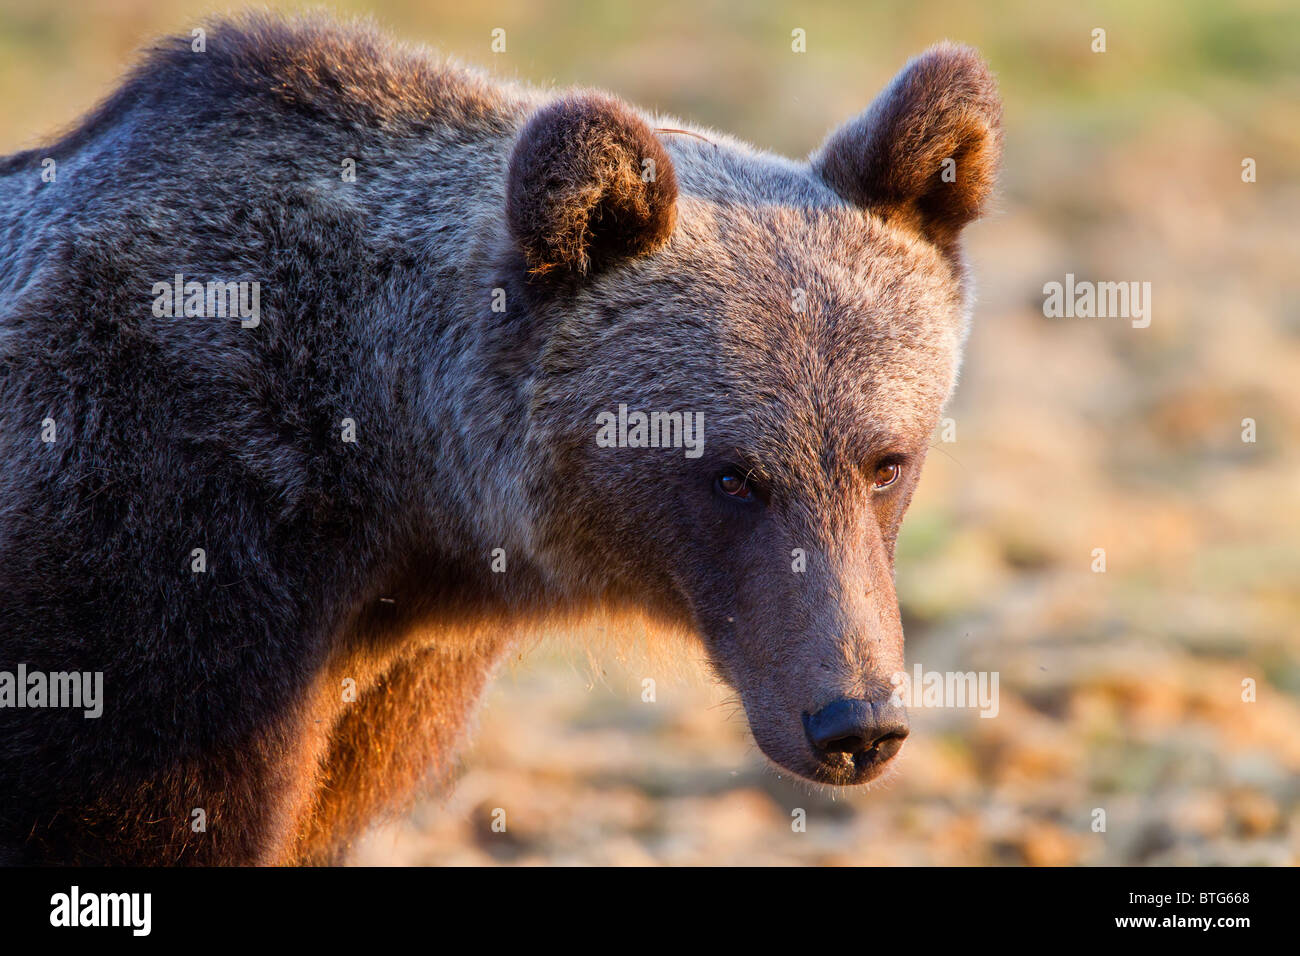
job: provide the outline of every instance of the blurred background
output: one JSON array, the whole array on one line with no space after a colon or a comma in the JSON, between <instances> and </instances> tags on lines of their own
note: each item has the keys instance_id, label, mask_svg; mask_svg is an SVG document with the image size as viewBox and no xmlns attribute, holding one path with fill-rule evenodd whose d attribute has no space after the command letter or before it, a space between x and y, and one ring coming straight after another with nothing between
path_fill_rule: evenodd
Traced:
<instances>
[{"instance_id":1,"label":"blurred background","mask_svg":"<svg viewBox=\"0 0 1300 956\"><path fill-rule=\"evenodd\" d=\"M554 635L514 659L490 692L453 796L429 800L365 838L353 858L360 864L828 864L1300 864L1300 6L1286 2L1084 2L1049 11L1041 2L747 3L737 0L664 0L648 4L369 0L332 5L341 12L370 14L401 39L420 42L503 76L538 84L589 84L792 156L806 156L831 128L862 109L908 58L943 37L977 45L999 76L1006 107L1006 162L998 211L966 233L979 296L962 380L950 411L956 441L938 435L899 544L898 577L910 669L998 672L1001 710L993 720L962 709L916 711L898 775L867 792L820 792L766 767L729 692L710 683L693 647L645 650L643 634ZM202 0L0 0L0 154L38 143L105 95L137 46L219 9ZM1152 321L1044 318L1043 285L1077 278L1152 283ZM507 52L492 54L490 32L505 29ZM1092 52L1094 28L1106 30L1106 53ZM794 29L806 31L806 53L791 52ZM641 700L644 678L656 680L655 702ZM1255 160L1256 182L1242 182L1244 159ZM795 809L806 810L806 831L791 828ZM506 832L491 829L496 809L505 810ZM1255 441L1243 441L1243 419L1254 420ZM1106 572L1093 571L1097 548L1105 549Z\"/></svg>"}]
</instances>

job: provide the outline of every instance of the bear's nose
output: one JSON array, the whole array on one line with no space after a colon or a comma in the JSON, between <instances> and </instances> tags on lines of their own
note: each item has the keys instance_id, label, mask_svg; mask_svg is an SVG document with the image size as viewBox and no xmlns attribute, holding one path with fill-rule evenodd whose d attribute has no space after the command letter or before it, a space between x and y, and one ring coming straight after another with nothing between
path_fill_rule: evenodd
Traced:
<instances>
[{"instance_id":1,"label":"bear's nose","mask_svg":"<svg viewBox=\"0 0 1300 956\"><path fill-rule=\"evenodd\" d=\"M813 714L804 718L809 740L819 752L826 755L843 753L856 756L874 751L873 757L883 762L896 754L910 730L905 709L889 700L874 701L858 699L840 699L828 704Z\"/></svg>"}]
</instances>

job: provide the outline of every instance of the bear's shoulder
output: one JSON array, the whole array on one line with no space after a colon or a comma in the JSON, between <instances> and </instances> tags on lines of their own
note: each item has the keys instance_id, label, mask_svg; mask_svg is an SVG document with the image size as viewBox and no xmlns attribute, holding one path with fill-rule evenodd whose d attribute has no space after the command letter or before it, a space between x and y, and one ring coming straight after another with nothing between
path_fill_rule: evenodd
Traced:
<instances>
[{"instance_id":1,"label":"bear's shoulder","mask_svg":"<svg viewBox=\"0 0 1300 956\"><path fill-rule=\"evenodd\" d=\"M396 43L365 22L344 24L323 15L286 18L264 12L211 20L190 33L164 37L146 48L113 93L54 142L0 159L0 175L29 165L34 155L64 157L110 133L142 125L172 132L188 124L273 128L277 122L306 123L343 130L361 137L418 135L435 128L478 130L485 136L511 132L540 97L535 91L500 81L420 47Z\"/></svg>"}]
</instances>

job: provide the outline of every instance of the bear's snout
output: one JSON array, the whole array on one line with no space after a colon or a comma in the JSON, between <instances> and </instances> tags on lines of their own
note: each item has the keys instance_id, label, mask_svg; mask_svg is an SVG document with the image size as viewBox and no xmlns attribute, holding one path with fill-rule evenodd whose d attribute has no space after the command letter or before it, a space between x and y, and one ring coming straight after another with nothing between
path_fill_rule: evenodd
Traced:
<instances>
[{"instance_id":1,"label":"bear's snout","mask_svg":"<svg viewBox=\"0 0 1300 956\"><path fill-rule=\"evenodd\" d=\"M876 700L854 699L837 699L811 714L804 714L803 721L808 739L823 769L822 775L839 780L848 777L851 783L865 782L878 774L881 768L898 753L909 732L909 727L906 710L888 697Z\"/></svg>"}]
</instances>

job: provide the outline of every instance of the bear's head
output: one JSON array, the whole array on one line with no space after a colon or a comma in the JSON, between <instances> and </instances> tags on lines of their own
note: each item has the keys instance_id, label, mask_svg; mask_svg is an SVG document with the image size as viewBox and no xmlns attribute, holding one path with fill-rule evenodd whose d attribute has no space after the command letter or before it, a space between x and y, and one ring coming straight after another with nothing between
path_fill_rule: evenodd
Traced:
<instances>
[{"instance_id":1,"label":"bear's head","mask_svg":"<svg viewBox=\"0 0 1300 956\"><path fill-rule=\"evenodd\" d=\"M1000 155L1000 104L992 76L972 50L941 44L910 63L867 111L832 134L806 164L759 153L723 137L659 128L628 107L600 95L569 95L537 110L517 136L506 185L508 242L528 318L511 331L520 374L528 381L531 539L539 560L562 588L655 609L701 635L717 673L738 692L756 742L775 764L816 782L853 785L878 777L908 734L906 712L890 699L905 656L892 567L895 539L958 368L969 306L957 234L985 207Z\"/></svg>"}]
</instances>

